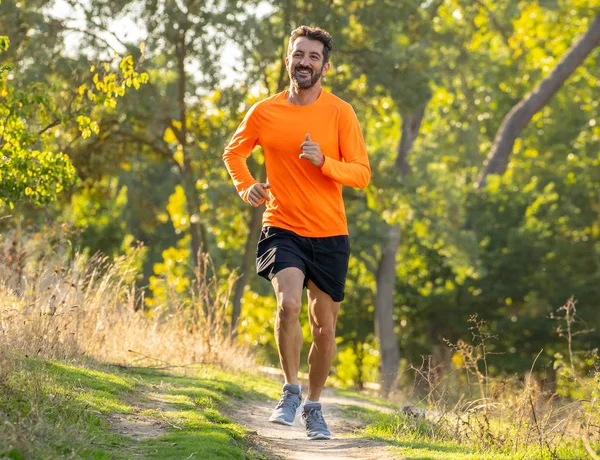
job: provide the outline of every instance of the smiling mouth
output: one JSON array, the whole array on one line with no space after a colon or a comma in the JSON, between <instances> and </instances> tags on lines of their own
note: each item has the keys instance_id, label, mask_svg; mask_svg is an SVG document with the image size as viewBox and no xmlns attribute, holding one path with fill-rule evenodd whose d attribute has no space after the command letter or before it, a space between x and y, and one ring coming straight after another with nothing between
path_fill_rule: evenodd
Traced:
<instances>
[{"instance_id":1,"label":"smiling mouth","mask_svg":"<svg viewBox=\"0 0 600 460\"><path fill-rule=\"evenodd\" d=\"M312 75L312 71L305 69L296 69L296 73L302 76L310 76Z\"/></svg>"}]
</instances>

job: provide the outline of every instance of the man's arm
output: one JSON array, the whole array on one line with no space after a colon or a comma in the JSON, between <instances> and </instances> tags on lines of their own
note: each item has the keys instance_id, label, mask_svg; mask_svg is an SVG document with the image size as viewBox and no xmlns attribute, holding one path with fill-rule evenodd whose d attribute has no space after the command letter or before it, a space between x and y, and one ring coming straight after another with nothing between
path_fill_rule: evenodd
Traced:
<instances>
[{"instance_id":1,"label":"man's arm","mask_svg":"<svg viewBox=\"0 0 600 460\"><path fill-rule=\"evenodd\" d=\"M340 161L330 157L325 157L321 170L324 175L343 185L360 188L364 188L368 185L371 175L371 171L367 154L364 138L362 134L358 120L352 108L349 106L341 109L339 125L339 141L340 151L343 161Z\"/></svg>"},{"instance_id":2,"label":"man's arm","mask_svg":"<svg viewBox=\"0 0 600 460\"><path fill-rule=\"evenodd\" d=\"M248 195L252 186L259 182L252 176L246 162L252 151L258 143L259 137L259 123L257 111L257 104L255 104L247 113L244 119L234 134L222 157L225 164L235 186L241 198L246 202L250 202Z\"/></svg>"}]
</instances>

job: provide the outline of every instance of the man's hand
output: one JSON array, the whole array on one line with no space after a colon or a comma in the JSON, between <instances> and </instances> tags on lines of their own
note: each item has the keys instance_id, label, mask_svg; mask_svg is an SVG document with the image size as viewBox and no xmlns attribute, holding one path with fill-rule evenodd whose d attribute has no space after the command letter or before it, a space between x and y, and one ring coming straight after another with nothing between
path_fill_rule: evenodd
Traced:
<instances>
[{"instance_id":1,"label":"man's hand","mask_svg":"<svg viewBox=\"0 0 600 460\"><path fill-rule=\"evenodd\" d=\"M301 145L302 154L298 157L301 159L306 159L310 161L315 167L321 168L325 162L325 158L321 151L318 143L311 141L309 134L306 134L306 139Z\"/></svg>"},{"instance_id":2,"label":"man's hand","mask_svg":"<svg viewBox=\"0 0 600 460\"><path fill-rule=\"evenodd\" d=\"M271 185L267 183L257 183L250 187L248 194L248 201L252 206L257 207L265 200L269 201L270 199L268 192L266 190L271 188Z\"/></svg>"}]
</instances>

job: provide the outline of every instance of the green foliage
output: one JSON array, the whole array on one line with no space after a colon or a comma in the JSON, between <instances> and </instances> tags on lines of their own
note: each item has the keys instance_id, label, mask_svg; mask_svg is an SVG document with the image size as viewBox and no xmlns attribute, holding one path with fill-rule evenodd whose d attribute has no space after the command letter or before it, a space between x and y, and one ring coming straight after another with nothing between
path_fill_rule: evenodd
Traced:
<instances>
[{"instance_id":1,"label":"green foliage","mask_svg":"<svg viewBox=\"0 0 600 460\"><path fill-rule=\"evenodd\" d=\"M7 143L1 148L4 159L0 168L0 204L8 204L12 209L17 201L27 201L40 205L56 200L58 193L74 184L76 179L75 171L67 156L63 154L53 154L47 151L29 150L21 149L19 143L8 133L9 127L0 125L5 131Z\"/></svg>"},{"instance_id":2,"label":"green foliage","mask_svg":"<svg viewBox=\"0 0 600 460\"><path fill-rule=\"evenodd\" d=\"M0 106L0 144L2 159L0 166L0 207L7 205L13 208L16 201L27 201L39 205L54 201L60 192L74 184L76 180L75 170L64 153L53 153L46 149L44 143L39 144L40 136L27 130L40 107L42 114L50 104L47 89L41 83L31 83L24 91L15 88L8 77L9 73L15 68L11 65L3 65L0 71L0 96L3 102ZM9 45L8 37L0 37L0 53L7 50Z\"/></svg>"},{"instance_id":3,"label":"green foliage","mask_svg":"<svg viewBox=\"0 0 600 460\"><path fill-rule=\"evenodd\" d=\"M272 295L260 295L256 292L250 289L246 289L242 298L242 307L238 331L240 335L240 342L253 348L258 351L271 361L277 357L277 350L275 340L273 333L275 316L277 307L275 299Z\"/></svg>"},{"instance_id":4,"label":"green foliage","mask_svg":"<svg viewBox=\"0 0 600 460\"><path fill-rule=\"evenodd\" d=\"M106 63L102 66L101 71L97 71L96 66L92 65L89 71L93 74L92 84L85 83L79 86L77 90L78 95L82 98L86 98L92 103L97 105L101 104L107 108L116 108L117 103L116 99L125 95L126 88L134 87L136 90L140 88L142 84L147 84L149 80L149 74L146 72L138 72L132 56L128 55L120 60L118 67L119 71L115 72L111 67L111 63ZM79 116L77 120L84 139L90 136L92 131L97 134L98 132L98 123L90 120L89 117Z\"/></svg>"},{"instance_id":5,"label":"green foliage","mask_svg":"<svg viewBox=\"0 0 600 460\"><path fill-rule=\"evenodd\" d=\"M487 320L500 339L493 350L504 354L492 357L495 370L527 370L537 352L544 347L542 363L546 365L557 349L566 350L555 336L548 337L553 327L547 316L572 295L582 300L580 313L591 329L597 328L594 298L598 297L597 262L597 193L598 137L595 131L598 108L592 95L597 82L587 71L596 65L598 55L592 55L547 107L537 115L516 146L508 172L501 178L492 179L486 191L474 192L471 185L483 161L503 116L552 65L540 66L540 62L556 62L577 35L585 30L590 12L563 7L562 13L547 10L534 3L508 3L491 10L459 3L441 5L429 39L444 41L432 46L444 55L444 62L431 55L432 96L410 158L411 174L399 187L393 180L393 143L374 158L382 166L373 179L376 189L369 190L369 206L378 210L383 218L409 208L403 215L396 301L397 331L406 356L413 362L430 353L435 343L467 336L466 319L475 312ZM515 58L521 47L517 39L537 35L535 59ZM541 22L558 26L563 32L552 36L552 45L538 46L545 40ZM597 341L596 332L577 336L577 347L587 349ZM528 15L534 14L538 25L532 24Z\"/></svg>"},{"instance_id":6,"label":"green foliage","mask_svg":"<svg viewBox=\"0 0 600 460\"><path fill-rule=\"evenodd\" d=\"M70 204L65 213L68 217L68 223L79 232L77 246L88 248L94 252L99 251L105 254L111 255L119 251L127 232L122 216L127 202L127 187L119 187L117 178L107 178L93 185L83 188L79 192L72 195Z\"/></svg>"},{"instance_id":7,"label":"green foliage","mask_svg":"<svg viewBox=\"0 0 600 460\"><path fill-rule=\"evenodd\" d=\"M146 305L150 307L170 307L176 305L184 305L189 304L189 300L186 295L191 285L190 268L188 262L190 258L190 254L188 236L179 241L178 247L170 247L162 252L163 261L154 265L154 275L149 277L149 287L152 297L146 298Z\"/></svg>"},{"instance_id":8,"label":"green foliage","mask_svg":"<svg viewBox=\"0 0 600 460\"><path fill-rule=\"evenodd\" d=\"M251 210L235 193L219 155L251 103L284 89L288 77L282 63L290 30L301 23L319 24L334 34L335 45L325 86L352 104L358 114L368 147L374 177L367 191L344 190L352 248L345 300L339 316L337 378L347 386L375 379L377 350L373 324L378 265L389 225L400 225L394 320L404 362L418 362L447 339L455 343L469 334L467 319L476 313L499 338L492 346L491 371L501 373L527 370L541 348L540 365L574 374L566 360L568 344L552 332L556 324L548 317L573 294L588 331L573 338L573 346L585 350L597 345L600 331L596 310L599 291L600 113L598 101L598 52L592 53L548 104L531 121L515 145L507 172L501 177L490 177L484 191L472 188L505 114L549 72L577 37L587 29L600 3L582 0L547 2L388 1L282 2L191 2L186 10L181 2L168 2L158 10L154 1L141 1L136 9L128 2L88 2L79 6L87 28L67 57L62 23L38 12L49 3L41 0L34 5L4 1L0 24L12 40L0 38L5 64L0 71L0 130L4 160L0 168L0 200L7 204L59 202L30 212L26 225L42 215L72 224L78 232L72 241L93 251L118 254L141 240L147 249L144 265L147 308L189 301L193 261L189 235L192 218L203 228L209 251L221 273L231 273L241 267ZM252 275L248 279L241 316L240 341L257 346L272 363L277 361L272 331L275 306L269 283ZM124 56L116 56L100 38L103 24L126 16L145 26L149 36L143 46L124 42ZM424 106L425 112L402 176L399 172L397 151L403 125ZM263 157L258 150L248 164L255 176L262 170ZM224 44L234 42L240 46L240 58L230 59ZM78 174L82 185L61 201L59 193L72 186ZM575 374L587 372L586 366L575 368ZM235 82L227 87L225 74Z\"/></svg>"},{"instance_id":9,"label":"green foliage","mask_svg":"<svg viewBox=\"0 0 600 460\"><path fill-rule=\"evenodd\" d=\"M363 383L368 382L374 382L378 381L379 352L373 344L366 342L358 342L343 348L339 347L334 366L333 379L341 388L360 388Z\"/></svg>"}]
</instances>

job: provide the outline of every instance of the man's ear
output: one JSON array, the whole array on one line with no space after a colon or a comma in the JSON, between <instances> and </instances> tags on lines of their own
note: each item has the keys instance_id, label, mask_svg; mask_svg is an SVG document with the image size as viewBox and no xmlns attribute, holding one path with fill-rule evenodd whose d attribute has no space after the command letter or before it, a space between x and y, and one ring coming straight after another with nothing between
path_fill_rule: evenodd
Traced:
<instances>
[{"instance_id":1,"label":"man's ear","mask_svg":"<svg viewBox=\"0 0 600 460\"><path fill-rule=\"evenodd\" d=\"M325 76L330 69L330 62L327 62L323 67L322 72L322 76Z\"/></svg>"},{"instance_id":2,"label":"man's ear","mask_svg":"<svg viewBox=\"0 0 600 460\"><path fill-rule=\"evenodd\" d=\"M286 56L285 59L285 63L286 69L289 69L289 56Z\"/></svg>"}]
</instances>

